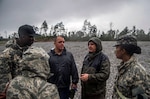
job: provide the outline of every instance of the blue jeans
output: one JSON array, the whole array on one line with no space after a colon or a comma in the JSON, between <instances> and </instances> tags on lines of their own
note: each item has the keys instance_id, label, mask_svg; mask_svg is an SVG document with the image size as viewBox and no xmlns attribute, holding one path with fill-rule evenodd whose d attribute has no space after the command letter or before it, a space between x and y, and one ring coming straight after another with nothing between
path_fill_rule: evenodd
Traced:
<instances>
[{"instance_id":1,"label":"blue jeans","mask_svg":"<svg viewBox=\"0 0 150 99\"><path fill-rule=\"evenodd\" d=\"M58 88L58 92L59 92L60 99L69 99L69 87L65 88Z\"/></svg>"}]
</instances>

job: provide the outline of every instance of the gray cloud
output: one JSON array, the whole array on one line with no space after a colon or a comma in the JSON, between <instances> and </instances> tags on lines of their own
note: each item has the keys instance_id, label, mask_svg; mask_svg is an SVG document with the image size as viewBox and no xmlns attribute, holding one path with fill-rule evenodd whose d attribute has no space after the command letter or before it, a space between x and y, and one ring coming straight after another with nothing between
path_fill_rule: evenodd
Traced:
<instances>
[{"instance_id":1,"label":"gray cloud","mask_svg":"<svg viewBox=\"0 0 150 99\"><path fill-rule=\"evenodd\" d=\"M8 32L16 31L20 25L25 24L37 25L41 25L44 20L46 20L49 25L54 25L59 22L61 21L65 24L71 23L72 20L78 21L77 20L81 21L82 19L82 24L85 19L89 19L89 21L94 20L92 23L97 25L98 28L101 29L105 28L105 24L102 24L107 22L107 26L110 22L114 22L114 24L118 29L122 28L126 26L130 26L136 25L140 27L138 28L143 28L148 30L149 27L150 29L150 23L148 23L150 15L148 12L150 8L148 4L150 4L150 0L0 0L0 32L2 36L6 30ZM93 19L96 17L98 19Z\"/></svg>"}]
</instances>

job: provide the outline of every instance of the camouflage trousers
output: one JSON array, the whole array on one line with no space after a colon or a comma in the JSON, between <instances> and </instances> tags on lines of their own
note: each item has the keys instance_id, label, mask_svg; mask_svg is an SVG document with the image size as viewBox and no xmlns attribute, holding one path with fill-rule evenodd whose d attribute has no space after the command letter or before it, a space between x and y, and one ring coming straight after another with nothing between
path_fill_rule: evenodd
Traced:
<instances>
[{"instance_id":1,"label":"camouflage trousers","mask_svg":"<svg viewBox=\"0 0 150 99\"><path fill-rule=\"evenodd\" d=\"M6 99L59 99L59 95L57 89L55 85L47 82L38 77L32 78L20 76L17 76L17 77L13 79L10 83L6 93Z\"/></svg>"}]
</instances>

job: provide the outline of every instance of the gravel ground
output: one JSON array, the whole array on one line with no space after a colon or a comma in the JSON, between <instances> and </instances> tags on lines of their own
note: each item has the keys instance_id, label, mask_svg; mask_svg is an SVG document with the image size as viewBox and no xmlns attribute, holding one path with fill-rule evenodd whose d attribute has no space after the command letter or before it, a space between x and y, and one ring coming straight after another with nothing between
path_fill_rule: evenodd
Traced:
<instances>
[{"instance_id":1,"label":"gravel ground","mask_svg":"<svg viewBox=\"0 0 150 99\"><path fill-rule=\"evenodd\" d=\"M103 52L109 57L111 64L111 73L109 79L107 81L107 88L106 99L111 99L112 92L114 79L117 72L116 67L120 62L120 60L116 59L114 52L115 48L113 47L112 47L115 43L116 42L108 41L102 41L103 48ZM80 72L81 70L82 64L84 57L87 53L88 51L87 46L87 42L66 42L65 45L67 50L71 52L74 56L76 64L78 69L79 74L80 76ZM150 61L150 42L138 42L139 45L142 49L142 54L140 55L135 55L137 56L139 61L146 69L149 74L150 72L150 67L149 69ZM52 48L54 47L53 42L37 42L33 44L36 46L38 46L44 48L47 52ZM80 99L81 94L81 90L80 90L81 88L80 83L79 81L78 87L78 91L77 91L74 99ZM0 46L0 53L4 48L4 46Z\"/></svg>"}]
</instances>

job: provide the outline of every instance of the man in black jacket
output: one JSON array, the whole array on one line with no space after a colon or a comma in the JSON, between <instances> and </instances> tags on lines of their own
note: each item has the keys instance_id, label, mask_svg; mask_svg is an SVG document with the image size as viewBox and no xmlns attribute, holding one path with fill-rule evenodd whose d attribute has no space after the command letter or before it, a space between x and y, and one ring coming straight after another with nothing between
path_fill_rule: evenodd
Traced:
<instances>
[{"instance_id":1,"label":"man in black jacket","mask_svg":"<svg viewBox=\"0 0 150 99\"><path fill-rule=\"evenodd\" d=\"M54 41L55 48L51 50L48 54L50 55L50 57L49 61L51 73L53 73L53 77L52 75L48 80L48 82L55 84L56 84L59 93L60 99L69 99L69 95L70 83L72 83L71 85L71 89L76 89L77 87L78 79L79 81L78 73L74 59L74 58L71 52L69 52L65 49L64 45L65 41L63 37L61 36L57 36ZM73 79L70 79L71 78Z\"/></svg>"}]
</instances>

